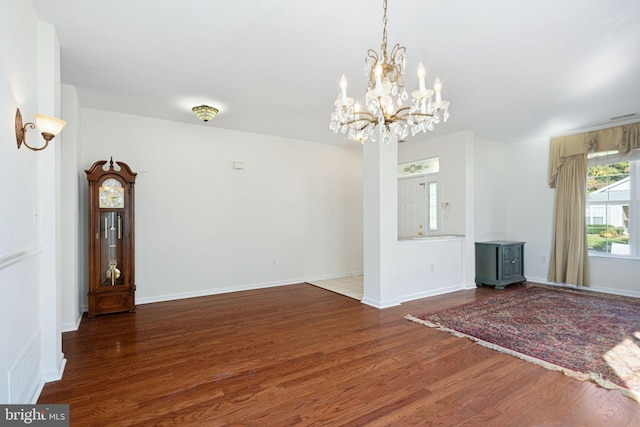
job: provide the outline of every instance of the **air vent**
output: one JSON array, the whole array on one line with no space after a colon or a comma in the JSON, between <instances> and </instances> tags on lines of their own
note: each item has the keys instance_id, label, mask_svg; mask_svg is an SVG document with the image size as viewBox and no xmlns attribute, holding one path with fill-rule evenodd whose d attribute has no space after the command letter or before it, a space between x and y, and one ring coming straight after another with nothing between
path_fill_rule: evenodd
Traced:
<instances>
[{"instance_id":1,"label":"air vent","mask_svg":"<svg viewBox=\"0 0 640 427\"><path fill-rule=\"evenodd\" d=\"M610 118L611 121L616 121L626 119L630 119L638 116L638 114L636 113L631 113L627 114Z\"/></svg>"}]
</instances>

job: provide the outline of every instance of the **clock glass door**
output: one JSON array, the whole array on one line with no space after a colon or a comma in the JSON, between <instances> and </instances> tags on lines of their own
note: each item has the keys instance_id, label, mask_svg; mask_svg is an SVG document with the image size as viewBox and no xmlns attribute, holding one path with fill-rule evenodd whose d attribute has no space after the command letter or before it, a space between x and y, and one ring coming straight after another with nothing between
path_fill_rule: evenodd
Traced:
<instances>
[{"instance_id":1,"label":"clock glass door","mask_svg":"<svg viewBox=\"0 0 640 427\"><path fill-rule=\"evenodd\" d=\"M99 237L100 241L100 251L101 255L100 272L101 273L100 286L112 287L124 283L124 278L121 273L123 264L123 247L122 243L124 219L122 212L112 211L104 211L100 213L100 224L101 232Z\"/></svg>"}]
</instances>

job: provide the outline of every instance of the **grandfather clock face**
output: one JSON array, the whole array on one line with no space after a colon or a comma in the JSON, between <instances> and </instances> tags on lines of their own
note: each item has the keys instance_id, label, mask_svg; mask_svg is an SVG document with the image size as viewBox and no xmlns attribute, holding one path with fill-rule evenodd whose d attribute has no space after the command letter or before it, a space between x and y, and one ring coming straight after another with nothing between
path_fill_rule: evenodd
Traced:
<instances>
[{"instance_id":1,"label":"grandfather clock face","mask_svg":"<svg viewBox=\"0 0 640 427\"><path fill-rule=\"evenodd\" d=\"M99 208L124 208L124 189L122 183L113 177L105 180L99 188Z\"/></svg>"},{"instance_id":2,"label":"grandfather clock face","mask_svg":"<svg viewBox=\"0 0 640 427\"><path fill-rule=\"evenodd\" d=\"M124 188L121 182L114 178L108 178L101 183L98 192L98 199L100 211L100 218L99 222L101 229L99 238L100 242L100 271L103 273L100 281L100 286L114 286L122 283L123 279L121 273L121 269L123 265L123 247L122 243L123 229L123 212L114 210L125 208L125 203Z\"/></svg>"}]
</instances>

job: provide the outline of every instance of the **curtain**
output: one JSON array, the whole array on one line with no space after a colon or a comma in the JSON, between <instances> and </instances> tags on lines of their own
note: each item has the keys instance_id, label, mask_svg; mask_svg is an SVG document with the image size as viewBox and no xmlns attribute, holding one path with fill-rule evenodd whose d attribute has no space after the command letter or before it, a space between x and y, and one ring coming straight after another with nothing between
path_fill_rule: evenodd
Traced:
<instances>
[{"instance_id":1,"label":"curtain","mask_svg":"<svg viewBox=\"0 0 640 427\"><path fill-rule=\"evenodd\" d=\"M555 218L549 277L550 281L583 286L589 286L588 248L587 244L585 226L586 194L587 154L579 154L563 158L562 167L559 169L556 180Z\"/></svg>"},{"instance_id":2,"label":"curtain","mask_svg":"<svg viewBox=\"0 0 640 427\"><path fill-rule=\"evenodd\" d=\"M554 227L549 275L549 281L585 286L589 286L589 270L585 220L586 204L587 153L616 150L622 154L628 154L640 148L640 123L632 124L551 139L548 183L551 188L556 188Z\"/></svg>"}]
</instances>

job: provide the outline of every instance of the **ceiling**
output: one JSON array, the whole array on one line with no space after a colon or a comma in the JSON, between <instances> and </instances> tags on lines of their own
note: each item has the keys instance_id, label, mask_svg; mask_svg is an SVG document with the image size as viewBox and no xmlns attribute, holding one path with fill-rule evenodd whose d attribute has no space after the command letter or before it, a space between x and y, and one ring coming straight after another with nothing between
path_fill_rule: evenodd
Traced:
<instances>
[{"instance_id":1,"label":"ceiling","mask_svg":"<svg viewBox=\"0 0 640 427\"><path fill-rule=\"evenodd\" d=\"M349 79L349 95L363 101L365 88L364 59L368 49L379 50L382 36L382 0L267 0L222 1L214 0L120 0L98 1L74 0L31 0L41 21L55 25L61 47L62 83L76 86L81 106L195 124L346 146L356 144L342 135L333 135L328 126L342 73ZM443 84L443 98L451 102L449 121L427 136L413 137L419 140L465 129L481 137L506 143L618 123L610 118L640 112L640 3L636 0L388 0L388 45L399 43L407 48L407 90L417 88L415 72L420 61L427 67L427 82L439 77ZM190 108L204 103L220 108L220 114L207 124L197 121Z\"/></svg>"}]
</instances>

